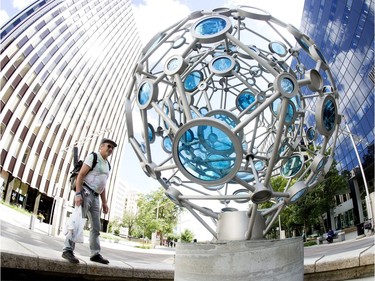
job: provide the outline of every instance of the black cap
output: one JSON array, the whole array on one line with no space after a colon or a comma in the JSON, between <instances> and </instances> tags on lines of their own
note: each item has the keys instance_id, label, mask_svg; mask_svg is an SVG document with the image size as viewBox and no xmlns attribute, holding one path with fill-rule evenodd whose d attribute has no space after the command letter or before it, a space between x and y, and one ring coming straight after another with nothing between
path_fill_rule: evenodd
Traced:
<instances>
[{"instance_id":1,"label":"black cap","mask_svg":"<svg viewBox=\"0 0 375 281\"><path fill-rule=\"evenodd\" d=\"M113 145L113 147L117 147L117 144L112 140L107 138L103 138L101 141L101 144L105 143L109 143Z\"/></svg>"}]
</instances>

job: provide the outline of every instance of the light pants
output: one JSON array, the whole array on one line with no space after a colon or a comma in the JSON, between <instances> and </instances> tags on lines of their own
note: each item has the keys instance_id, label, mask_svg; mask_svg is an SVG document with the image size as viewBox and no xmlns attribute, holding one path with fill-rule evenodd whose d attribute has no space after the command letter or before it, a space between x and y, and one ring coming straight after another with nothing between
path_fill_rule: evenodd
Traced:
<instances>
[{"instance_id":1,"label":"light pants","mask_svg":"<svg viewBox=\"0 0 375 281\"><path fill-rule=\"evenodd\" d=\"M89 241L90 251L90 258L100 253L101 248L100 247L100 242L99 238L100 232L100 209L99 196L95 196L94 193L89 191L85 188L83 188L83 198L82 215L84 219L87 216L90 222L91 226ZM74 251L75 247L75 243L67 238L65 240L63 251L69 250Z\"/></svg>"}]
</instances>

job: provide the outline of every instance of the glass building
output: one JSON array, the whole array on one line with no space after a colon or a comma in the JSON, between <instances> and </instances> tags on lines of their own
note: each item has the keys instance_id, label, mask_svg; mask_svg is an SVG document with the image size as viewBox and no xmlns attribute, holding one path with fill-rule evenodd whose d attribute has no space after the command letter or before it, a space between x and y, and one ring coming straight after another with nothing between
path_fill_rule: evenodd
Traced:
<instances>
[{"instance_id":1,"label":"glass building","mask_svg":"<svg viewBox=\"0 0 375 281\"><path fill-rule=\"evenodd\" d=\"M337 168L344 174L348 175L350 189L345 193L336 196L337 206L331 216L332 227L338 229L353 226L363 222L371 215L367 213L370 206L366 206L366 189L360 169L359 160L362 164L369 192L373 197L374 187L374 64L374 1L368 0L305 0L304 8L300 30L312 38L321 49L330 66L337 85L341 101L341 108L344 119L342 123L342 130L337 145L335 156L337 163ZM309 65L309 59L306 55L304 64ZM355 155L357 149L359 157Z\"/></svg>"},{"instance_id":2,"label":"glass building","mask_svg":"<svg viewBox=\"0 0 375 281\"><path fill-rule=\"evenodd\" d=\"M125 142L126 133L124 96L133 66L137 60L141 51L141 42L135 25L130 0L44 0L33 3L1 27L1 111L0 115L1 127L1 194L5 202L18 205L30 211L43 214L47 222L51 221L52 208L55 204L53 228L60 229L66 214L72 206L74 193L70 189L68 176L73 166L73 147L77 147L80 159L99 148L100 140L104 137L114 139L119 145L109 160L113 168L106 191L109 204L115 210L115 186L119 179L118 172ZM102 216L103 229L105 230L112 213Z\"/></svg>"}]
</instances>

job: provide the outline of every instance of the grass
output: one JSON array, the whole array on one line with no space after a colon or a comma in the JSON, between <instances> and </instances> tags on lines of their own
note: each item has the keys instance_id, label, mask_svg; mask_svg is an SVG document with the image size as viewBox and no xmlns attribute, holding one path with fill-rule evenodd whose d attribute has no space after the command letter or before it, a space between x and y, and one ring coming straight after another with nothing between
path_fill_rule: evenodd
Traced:
<instances>
[{"instance_id":1,"label":"grass","mask_svg":"<svg viewBox=\"0 0 375 281\"><path fill-rule=\"evenodd\" d=\"M4 202L6 201L1 200L0 203L6 206L23 214L28 215L32 215L32 212L30 212L22 208L16 206L12 204L6 203Z\"/></svg>"},{"instance_id":2,"label":"grass","mask_svg":"<svg viewBox=\"0 0 375 281\"><path fill-rule=\"evenodd\" d=\"M136 248L145 249L151 249L151 245L143 245L139 246L136 246Z\"/></svg>"},{"instance_id":3,"label":"grass","mask_svg":"<svg viewBox=\"0 0 375 281\"><path fill-rule=\"evenodd\" d=\"M316 241L309 241L304 243L304 247L308 247L317 245Z\"/></svg>"}]
</instances>

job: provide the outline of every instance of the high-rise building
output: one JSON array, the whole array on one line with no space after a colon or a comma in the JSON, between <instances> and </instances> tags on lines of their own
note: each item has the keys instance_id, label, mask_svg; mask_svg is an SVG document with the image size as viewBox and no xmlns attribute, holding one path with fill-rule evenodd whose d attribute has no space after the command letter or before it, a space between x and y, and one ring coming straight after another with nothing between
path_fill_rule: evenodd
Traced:
<instances>
[{"instance_id":1,"label":"high-rise building","mask_svg":"<svg viewBox=\"0 0 375 281\"><path fill-rule=\"evenodd\" d=\"M304 8L300 30L312 38L320 48L329 64L338 88L341 101L340 107L344 118L342 122L342 130L339 137L335 154L338 169L343 173L349 175L349 188L346 193L336 195L337 206L332 214L332 226L337 229L356 225L363 222L371 216L368 212L371 206L366 206L366 195L374 192L374 59L374 0L305 0ZM306 55L303 63L309 67L309 59ZM362 174L359 163L361 163L363 168ZM365 174L366 182L362 179ZM357 150L359 157L355 155Z\"/></svg>"},{"instance_id":2,"label":"high-rise building","mask_svg":"<svg viewBox=\"0 0 375 281\"><path fill-rule=\"evenodd\" d=\"M68 178L73 166L73 147L78 147L80 160L92 151L97 151L102 137L111 138L119 144L110 159L112 169L106 193L110 207L115 210L114 190L119 177L119 167L125 145L126 132L124 96L131 78L132 67L136 62L141 51L141 44L129 0L42 0L34 3L18 14L1 28L1 111L0 115L1 127L1 197L7 202L20 205L30 211L43 213L48 223L53 206L56 202L54 226L60 229L63 222L58 220L71 208L74 194L70 189ZM112 213L101 216L104 231Z\"/></svg>"}]
</instances>

